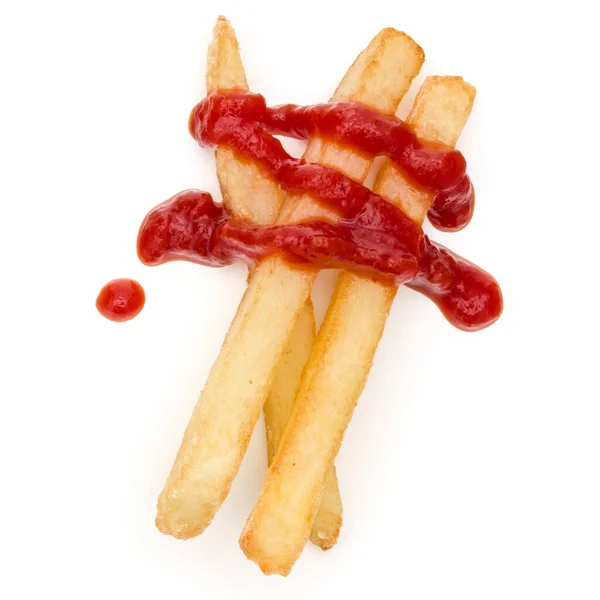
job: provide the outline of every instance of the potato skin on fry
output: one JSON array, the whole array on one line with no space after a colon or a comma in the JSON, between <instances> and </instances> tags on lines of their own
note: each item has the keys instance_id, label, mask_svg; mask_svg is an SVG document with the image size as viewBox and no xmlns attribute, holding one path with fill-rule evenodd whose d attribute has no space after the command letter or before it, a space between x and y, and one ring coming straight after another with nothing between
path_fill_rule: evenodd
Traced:
<instances>
[{"instance_id":1,"label":"potato skin on fry","mask_svg":"<svg viewBox=\"0 0 600 600\"><path fill-rule=\"evenodd\" d=\"M248 555L252 555L265 573L288 574L303 549L308 536L307 525L320 501L325 478L338 452L344 433L365 383L396 292L396 288L344 271L339 277L330 306L320 330L305 369L288 427L268 474L258 501L248 520L240 542ZM475 95L474 87L455 77L436 77L427 79L423 85L408 119L421 137L454 146L469 116ZM394 165L388 163L381 168L373 190L399 206L420 225L432 200L432 195L413 189Z\"/></svg>"}]
</instances>

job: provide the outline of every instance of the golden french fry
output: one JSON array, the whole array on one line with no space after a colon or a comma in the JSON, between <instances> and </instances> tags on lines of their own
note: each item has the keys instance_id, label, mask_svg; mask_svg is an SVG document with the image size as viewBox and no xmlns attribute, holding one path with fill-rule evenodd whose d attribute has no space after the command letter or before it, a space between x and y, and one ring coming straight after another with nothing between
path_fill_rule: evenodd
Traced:
<instances>
[{"instance_id":1,"label":"golden french fry","mask_svg":"<svg viewBox=\"0 0 600 600\"><path fill-rule=\"evenodd\" d=\"M295 398L295 394L316 336L316 328L313 310L303 310L300 314L286 350L281 358L275 371L269 395L264 405L268 459L269 465L277 450ZM307 303L307 307L312 309L312 305Z\"/></svg>"},{"instance_id":2,"label":"golden french fry","mask_svg":"<svg viewBox=\"0 0 600 600\"><path fill-rule=\"evenodd\" d=\"M259 499L245 526L240 542L247 555L254 560L265 573L287 575L300 554L309 536L309 527L320 501L327 474L339 449L345 431L365 382L397 288L346 272L339 277L330 306L305 369L288 427L268 473ZM423 139L454 145L470 113L475 93L474 87L455 77L434 77L426 79L416 99L408 120ZM420 225L432 200L432 195L412 188L395 166L388 162L381 170L374 186L375 191L400 207Z\"/></svg>"},{"instance_id":3,"label":"golden french fry","mask_svg":"<svg viewBox=\"0 0 600 600\"><path fill-rule=\"evenodd\" d=\"M269 395L264 405L264 411L267 440L268 460L270 465L276 452L291 412L303 371L311 351L316 336L314 314L310 301L301 312L295 326L288 346L276 369ZM325 491L311 530L310 541L324 550L330 549L337 542L342 522L342 504L335 470L333 466L328 478Z\"/></svg>"},{"instance_id":4,"label":"golden french fry","mask_svg":"<svg viewBox=\"0 0 600 600\"><path fill-rule=\"evenodd\" d=\"M240 161L229 148L219 147L216 151L217 176L220 184L223 201L230 212L237 217L267 225L274 223L283 201L283 194L277 182L263 176L258 166L247 161ZM206 79L207 94L224 90L232 90L249 91L235 33L228 20L220 15L213 30L213 38L208 51Z\"/></svg>"},{"instance_id":5,"label":"golden french fry","mask_svg":"<svg viewBox=\"0 0 600 600\"><path fill-rule=\"evenodd\" d=\"M283 200L283 194L278 183L262 175L258 167L252 162L239 160L231 149L220 147L216 151L217 176L219 180L224 203L233 215L265 225L273 224L278 214ZM314 312L310 300L301 312L287 348L276 369L269 396L264 406L265 424L267 435L269 465L273 457L291 411L303 369L307 361L315 336ZM248 87L235 33L229 21L223 17L218 17L213 33L213 39L208 52L206 83L208 93L233 89L247 91ZM332 468L323 502L317 513L311 534L311 542L325 550L331 548L337 541L342 521L342 504L334 468Z\"/></svg>"},{"instance_id":6,"label":"golden french fry","mask_svg":"<svg viewBox=\"0 0 600 600\"><path fill-rule=\"evenodd\" d=\"M268 394L276 366L291 336L295 323L309 296L315 279L314 272L295 270L277 257L260 262L254 273L187 427L182 444L158 504L157 525L160 530L179 538L188 538L199 534L207 527L227 495L247 447L253 429ZM383 29L353 64L334 95L334 100L349 99L362 102L382 112L393 112L419 70L423 60L423 52L407 35L391 29ZM338 169L363 182L373 161L346 149L314 139L309 144L304 156L307 161L321 162ZM297 210L283 210L291 218L320 214L317 205L307 198L287 202L290 207L297 206ZM307 524L309 532L317 509ZM251 555L250 547L244 549Z\"/></svg>"},{"instance_id":7,"label":"golden french fry","mask_svg":"<svg viewBox=\"0 0 600 600\"><path fill-rule=\"evenodd\" d=\"M224 204L234 216L267 225L274 223L283 201L283 194L278 183L263 176L257 165L246 161L239 161L230 148L220 147L216 149L217 176L219 181ZM236 36L231 24L225 17L219 16L213 30L213 38L209 47L207 59L206 82L207 94L223 90L249 91Z\"/></svg>"}]
</instances>

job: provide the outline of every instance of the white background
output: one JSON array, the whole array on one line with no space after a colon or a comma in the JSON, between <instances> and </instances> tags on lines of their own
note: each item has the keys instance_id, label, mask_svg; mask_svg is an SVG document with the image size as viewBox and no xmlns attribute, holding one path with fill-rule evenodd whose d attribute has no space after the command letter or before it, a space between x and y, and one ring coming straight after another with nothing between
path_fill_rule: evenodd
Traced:
<instances>
[{"instance_id":1,"label":"white background","mask_svg":"<svg viewBox=\"0 0 600 600\"><path fill-rule=\"evenodd\" d=\"M432 2L326 2L134 1L53 2L2 2L0 10L0 155L1 249L0 504L0 598L205 598L318 599L351 595L412 600L600 599L600 396L598 384L598 180L598 37L589 2ZM216 15L228 15L237 31L250 84L272 103L325 101L351 62L381 27L392 26L407 31L427 52L423 74L461 74L479 89L474 111L458 147L466 154L478 201L473 223L461 234L433 236L495 274L504 289L505 313L496 326L475 335L454 331L427 300L407 290L400 291L368 382L337 461L345 511L339 546L325 553L308 546L289 579L263 576L238 548L237 539L260 488L267 462L261 422L230 496L205 535L185 543L160 535L153 525L156 498L171 465L189 415L244 289L245 267L212 270L182 263L149 270L135 256L136 229L148 209L181 189L198 186L218 196L212 153L195 146L185 129L190 107L203 96L205 52ZM141 317L127 324L112 324L99 317L93 303L102 284L115 277L135 277L145 286L149 300ZM331 275L315 291L320 312L324 311Z\"/></svg>"}]
</instances>

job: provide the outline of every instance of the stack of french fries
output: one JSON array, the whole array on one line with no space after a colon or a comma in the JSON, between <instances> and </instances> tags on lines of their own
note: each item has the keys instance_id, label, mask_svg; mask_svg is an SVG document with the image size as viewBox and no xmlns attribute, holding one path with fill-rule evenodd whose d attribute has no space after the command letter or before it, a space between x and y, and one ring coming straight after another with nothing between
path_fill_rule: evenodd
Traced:
<instances>
[{"instance_id":1,"label":"stack of french fries","mask_svg":"<svg viewBox=\"0 0 600 600\"><path fill-rule=\"evenodd\" d=\"M163 532L185 540L201 533L210 523L229 492L262 409L265 415L269 469L259 498L239 539L242 550L267 574L288 574L308 540L325 550L336 544L342 521L342 506L334 462L355 406L365 384L397 288L351 272L340 272L327 314L317 335L310 296L317 272L296 269L277 256L261 261L249 274L247 289L192 415L174 464L158 502L157 527ZM332 101L355 101L387 114L394 114L424 62L424 51L407 35L390 28L382 30L356 59L332 96ZM239 159L233 151L222 146L216 150L216 166L224 203L232 215L266 225L335 216L307 196L288 196L254 164ZM422 140L454 146L468 118L476 90L459 77L427 77L406 120ZM225 17L218 17L208 55L206 82L207 92L249 90L234 31ZM421 225L434 196L412 186L394 164L383 161L372 189ZM309 141L303 159L333 167L356 181L365 182L374 161L345 147L316 138Z\"/></svg>"}]
</instances>

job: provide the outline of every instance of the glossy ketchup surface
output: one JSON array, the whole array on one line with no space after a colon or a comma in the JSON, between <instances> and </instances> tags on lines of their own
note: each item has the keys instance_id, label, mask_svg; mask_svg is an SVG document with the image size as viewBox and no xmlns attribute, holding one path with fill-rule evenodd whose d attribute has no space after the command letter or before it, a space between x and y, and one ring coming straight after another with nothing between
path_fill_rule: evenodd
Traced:
<instances>
[{"instance_id":1,"label":"glossy ketchup surface","mask_svg":"<svg viewBox=\"0 0 600 600\"><path fill-rule=\"evenodd\" d=\"M224 266L240 259L251 263L273 254L279 254L292 261L322 268L341 267L368 274L374 278L398 285L405 283L433 300L450 323L460 329L468 331L482 329L496 321L502 311L502 296L497 282L489 274L441 246L433 243L422 232L407 243L401 226L396 228L395 218L403 213L389 204L369 203L352 218L335 223L316 221L287 225L263 227L231 218L224 207L214 203L209 193L187 189L149 212L141 227L138 238L138 254L144 264L155 265L174 260L187 260L210 266ZM405 219L399 218L400 225Z\"/></svg>"},{"instance_id":2,"label":"glossy ketchup surface","mask_svg":"<svg viewBox=\"0 0 600 600\"><path fill-rule=\"evenodd\" d=\"M474 195L471 183L466 173L466 163L460 151L422 143L407 124L393 116L383 115L363 105L347 102L301 106L290 104L268 108L263 95L246 93L211 94L192 109L189 125L191 134L203 146L225 145L234 147L241 154L262 163L271 172L278 170L279 153L272 148L277 141L269 135L261 136L259 130L266 134L284 135L306 140L314 134L369 155L386 155L399 166L410 181L435 193L434 199L428 214L429 219L435 227L448 231L456 231L465 227L472 217L474 206ZM239 135L243 130L248 137Z\"/></svg>"},{"instance_id":3,"label":"glossy ketchup surface","mask_svg":"<svg viewBox=\"0 0 600 600\"><path fill-rule=\"evenodd\" d=\"M145 293L141 285L135 280L122 278L113 280L106 284L101 290L97 298L96 303L97 310L106 318L112 321L119 322L130 320L140 313L145 303Z\"/></svg>"},{"instance_id":4,"label":"glossy ketchup surface","mask_svg":"<svg viewBox=\"0 0 600 600\"><path fill-rule=\"evenodd\" d=\"M368 200L362 211L352 212L353 216L335 224L324 221L313 221L289 225L263 227L232 218L222 205L216 205L208 193L195 190L188 190L180 193L151 211L142 224L138 238L138 255L144 264L153 265L180 259L213 266L224 266L238 260L253 262L272 254L278 253L297 263L322 267L346 267L369 272L377 276L387 277L399 284L412 280L417 273L419 249L423 235L420 229L389 204Z\"/></svg>"},{"instance_id":5,"label":"glossy ketchup surface","mask_svg":"<svg viewBox=\"0 0 600 600\"><path fill-rule=\"evenodd\" d=\"M503 307L502 293L497 282L490 274L441 245L434 243L425 235L419 262L419 270L414 280L406 285L411 288L422 293L435 303L450 323L463 331L475 331L491 325L500 317Z\"/></svg>"},{"instance_id":6,"label":"glossy ketchup surface","mask_svg":"<svg viewBox=\"0 0 600 600\"><path fill-rule=\"evenodd\" d=\"M334 169L291 157L273 135L285 135L305 139L315 134L369 155L386 155L399 166L413 184L431 192L435 199L429 212L429 219L441 229L458 230L467 224L473 212L473 189L465 170L465 161L459 151L423 144L408 126L399 120L354 103L323 104L306 107L291 105L268 108L263 96L247 93L211 94L193 109L189 122L190 132L202 146L228 146L241 157L257 163L288 192L308 194L340 216L336 222L318 220L264 227L233 218L222 205L215 204L208 193L195 190L183 191L151 211L145 218L138 235L138 255L145 264L154 265L173 260L187 260L210 266L224 266L238 260L254 262L274 253L307 268L340 267L360 272L395 285L405 284L431 298L454 326L467 331L482 329L497 320L502 310L502 296L498 284L489 274L443 247L430 241L419 226L398 209L370 190Z\"/></svg>"}]
</instances>

